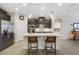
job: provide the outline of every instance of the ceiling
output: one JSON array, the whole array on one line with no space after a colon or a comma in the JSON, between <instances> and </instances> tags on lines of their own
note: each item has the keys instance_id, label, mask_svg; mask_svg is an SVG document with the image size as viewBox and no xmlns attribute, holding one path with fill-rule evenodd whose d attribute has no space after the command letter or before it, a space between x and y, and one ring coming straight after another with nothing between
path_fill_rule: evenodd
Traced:
<instances>
[{"instance_id":1,"label":"ceiling","mask_svg":"<svg viewBox=\"0 0 79 59\"><path fill-rule=\"evenodd\" d=\"M56 15L71 14L69 15L74 14L75 14L79 13L79 4L77 3L62 3L62 5L58 5L58 3L26 3L26 7L25 4L23 7L23 3L0 3L0 7L6 11L8 12L21 14L22 15L29 16L27 15L32 14L32 16L36 16L35 17L43 15L45 16L49 16L51 14L49 13L54 13ZM16 8L19 8L19 10L16 10Z\"/></svg>"}]
</instances>

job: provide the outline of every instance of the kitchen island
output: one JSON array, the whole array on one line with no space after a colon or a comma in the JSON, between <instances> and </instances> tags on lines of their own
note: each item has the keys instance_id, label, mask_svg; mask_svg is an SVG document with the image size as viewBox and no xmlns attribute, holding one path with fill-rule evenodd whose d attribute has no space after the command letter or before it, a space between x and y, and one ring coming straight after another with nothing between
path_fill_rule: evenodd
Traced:
<instances>
[{"instance_id":1,"label":"kitchen island","mask_svg":"<svg viewBox=\"0 0 79 59\"><path fill-rule=\"evenodd\" d=\"M62 33L58 33L54 32L55 33L28 33L24 34L24 39L27 40L27 44L29 39L27 38L32 37L37 37L38 41L38 49L45 49L45 41L47 37L56 37L56 38L62 35L60 34ZM55 46L52 48L56 49L56 43L55 41ZM50 47L50 44L49 45Z\"/></svg>"},{"instance_id":2,"label":"kitchen island","mask_svg":"<svg viewBox=\"0 0 79 59\"><path fill-rule=\"evenodd\" d=\"M45 36L61 36L61 33L57 32L59 33L55 32L53 33L27 33L23 35L24 37L33 36L39 36L37 37L42 36L40 37Z\"/></svg>"},{"instance_id":3,"label":"kitchen island","mask_svg":"<svg viewBox=\"0 0 79 59\"><path fill-rule=\"evenodd\" d=\"M59 37L61 37L61 33L59 32L55 32L51 33L27 33L23 35L24 40L28 40L28 37L31 36L37 36L38 38L38 43L40 46L38 47L41 49L43 49L44 44L44 40L45 40L47 36L56 36L56 38ZM42 44L40 44L40 43L41 43Z\"/></svg>"}]
</instances>

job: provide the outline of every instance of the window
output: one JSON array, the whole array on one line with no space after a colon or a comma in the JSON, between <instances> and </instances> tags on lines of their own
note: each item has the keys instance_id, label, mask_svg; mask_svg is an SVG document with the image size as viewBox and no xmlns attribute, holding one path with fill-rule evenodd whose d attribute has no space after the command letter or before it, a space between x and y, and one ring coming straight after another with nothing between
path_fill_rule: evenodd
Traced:
<instances>
[{"instance_id":1,"label":"window","mask_svg":"<svg viewBox=\"0 0 79 59\"><path fill-rule=\"evenodd\" d=\"M79 23L75 23L73 24L75 31L79 31Z\"/></svg>"}]
</instances>

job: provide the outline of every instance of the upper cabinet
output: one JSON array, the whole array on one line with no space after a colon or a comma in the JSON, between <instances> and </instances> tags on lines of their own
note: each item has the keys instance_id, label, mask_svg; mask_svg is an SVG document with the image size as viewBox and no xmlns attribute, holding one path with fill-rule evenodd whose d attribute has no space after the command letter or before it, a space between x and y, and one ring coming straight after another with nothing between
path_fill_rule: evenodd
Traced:
<instances>
[{"instance_id":1,"label":"upper cabinet","mask_svg":"<svg viewBox=\"0 0 79 59\"><path fill-rule=\"evenodd\" d=\"M0 14L7 14L7 12L2 9L0 9Z\"/></svg>"},{"instance_id":2,"label":"upper cabinet","mask_svg":"<svg viewBox=\"0 0 79 59\"><path fill-rule=\"evenodd\" d=\"M7 15L7 12L1 9L0 10L0 20L3 20L10 21L10 17L11 16Z\"/></svg>"},{"instance_id":3,"label":"upper cabinet","mask_svg":"<svg viewBox=\"0 0 79 59\"><path fill-rule=\"evenodd\" d=\"M33 30L34 33L34 29L39 28L42 26L45 28L51 28L51 19L48 19L44 17L40 17L36 18L32 18L28 19L28 32L29 30Z\"/></svg>"},{"instance_id":4,"label":"upper cabinet","mask_svg":"<svg viewBox=\"0 0 79 59\"><path fill-rule=\"evenodd\" d=\"M28 19L28 25L35 25L35 19L31 18L32 19Z\"/></svg>"},{"instance_id":5,"label":"upper cabinet","mask_svg":"<svg viewBox=\"0 0 79 59\"><path fill-rule=\"evenodd\" d=\"M61 32L61 25L62 25L62 20L60 18L57 18L57 19L56 18L54 22L52 22L52 19L49 18L45 18L46 17L30 18L30 19L28 19L28 32L53 32L54 31L54 32ZM53 23L53 24L52 24Z\"/></svg>"},{"instance_id":6,"label":"upper cabinet","mask_svg":"<svg viewBox=\"0 0 79 59\"><path fill-rule=\"evenodd\" d=\"M39 19L35 19L35 28L39 28L39 23L40 25Z\"/></svg>"},{"instance_id":7,"label":"upper cabinet","mask_svg":"<svg viewBox=\"0 0 79 59\"><path fill-rule=\"evenodd\" d=\"M44 25L44 28L51 28L51 19L46 19L41 17L37 19L31 19L33 18L29 19L28 20L28 25L35 25L35 28L39 28L40 25Z\"/></svg>"},{"instance_id":8,"label":"upper cabinet","mask_svg":"<svg viewBox=\"0 0 79 59\"><path fill-rule=\"evenodd\" d=\"M45 24L45 28L51 28L51 19L45 19L45 23L43 24Z\"/></svg>"}]
</instances>

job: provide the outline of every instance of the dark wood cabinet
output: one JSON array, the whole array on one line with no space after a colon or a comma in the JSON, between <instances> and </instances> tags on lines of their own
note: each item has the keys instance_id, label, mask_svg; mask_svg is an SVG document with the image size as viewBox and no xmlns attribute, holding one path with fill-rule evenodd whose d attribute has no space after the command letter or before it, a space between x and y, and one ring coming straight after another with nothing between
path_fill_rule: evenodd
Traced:
<instances>
[{"instance_id":1,"label":"dark wood cabinet","mask_svg":"<svg viewBox=\"0 0 79 59\"><path fill-rule=\"evenodd\" d=\"M7 14L7 12L0 8L0 14Z\"/></svg>"},{"instance_id":2,"label":"dark wood cabinet","mask_svg":"<svg viewBox=\"0 0 79 59\"><path fill-rule=\"evenodd\" d=\"M28 19L28 25L35 25L35 19Z\"/></svg>"},{"instance_id":3,"label":"dark wood cabinet","mask_svg":"<svg viewBox=\"0 0 79 59\"><path fill-rule=\"evenodd\" d=\"M39 28L39 19L35 19L35 28Z\"/></svg>"},{"instance_id":4,"label":"dark wood cabinet","mask_svg":"<svg viewBox=\"0 0 79 59\"><path fill-rule=\"evenodd\" d=\"M45 28L51 28L51 19L46 19L44 25L45 23Z\"/></svg>"},{"instance_id":5,"label":"dark wood cabinet","mask_svg":"<svg viewBox=\"0 0 79 59\"><path fill-rule=\"evenodd\" d=\"M9 21L10 21L10 15L6 15L6 20Z\"/></svg>"},{"instance_id":6,"label":"dark wood cabinet","mask_svg":"<svg viewBox=\"0 0 79 59\"><path fill-rule=\"evenodd\" d=\"M0 15L0 19L8 21L10 21L10 16L9 15L1 14Z\"/></svg>"},{"instance_id":7,"label":"dark wood cabinet","mask_svg":"<svg viewBox=\"0 0 79 59\"><path fill-rule=\"evenodd\" d=\"M39 28L40 24L44 25L44 28L51 28L51 19L47 19L44 17L38 17L38 19L34 18L32 18L28 19L28 32L30 32L29 29L30 28L32 27L29 27L29 25L32 26L36 26L34 28ZM34 33L34 29L33 30Z\"/></svg>"}]
</instances>

